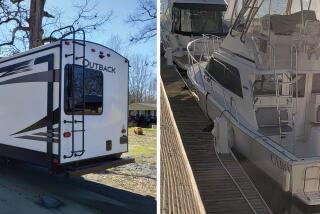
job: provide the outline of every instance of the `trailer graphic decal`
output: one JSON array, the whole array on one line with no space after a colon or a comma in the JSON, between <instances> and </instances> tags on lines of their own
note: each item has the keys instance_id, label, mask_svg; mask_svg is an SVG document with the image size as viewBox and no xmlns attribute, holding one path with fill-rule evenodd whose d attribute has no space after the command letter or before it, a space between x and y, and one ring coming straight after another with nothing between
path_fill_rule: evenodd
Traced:
<instances>
[{"instance_id":1,"label":"trailer graphic decal","mask_svg":"<svg viewBox=\"0 0 320 214\"><path fill-rule=\"evenodd\" d=\"M57 72L61 69L48 69L48 70L35 73L32 74L28 74L0 82L0 85L12 84L16 83L35 82L58 82L60 78L59 75L60 72ZM7 77L11 75L18 74L24 72L31 71L34 69L30 63L34 60L32 59L33 60L28 60L15 64L1 68L0 69L0 78ZM52 64L52 60L53 56L52 54L46 56L37 58L35 59L33 64L35 65L40 64L46 62L49 64Z\"/></svg>"},{"instance_id":2,"label":"trailer graphic decal","mask_svg":"<svg viewBox=\"0 0 320 214\"><path fill-rule=\"evenodd\" d=\"M14 78L1 82L0 81L0 85L12 84L17 83L34 82L46 82L53 81L48 78L52 76L53 76L52 71L43 71L45 72L40 72L32 74L28 74L26 75ZM55 78L54 82L57 82L58 80L58 78ZM57 70L56 70L53 72L58 71L59 70ZM55 72L57 73L59 72Z\"/></svg>"},{"instance_id":3,"label":"trailer graphic decal","mask_svg":"<svg viewBox=\"0 0 320 214\"><path fill-rule=\"evenodd\" d=\"M21 134L26 132L33 131L38 129L43 128L47 126L48 118L48 116L46 116L33 124L24 129L13 134L10 136ZM54 117L53 124L58 124L60 119L60 108L57 108L53 113ZM56 129L53 129L53 132L58 132L58 131L57 127ZM35 133L38 135L41 133ZM23 138L21 137L16 137L19 138ZM52 133L47 133L50 134ZM24 135L23 137L25 137Z\"/></svg>"},{"instance_id":4,"label":"trailer graphic decal","mask_svg":"<svg viewBox=\"0 0 320 214\"><path fill-rule=\"evenodd\" d=\"M24 135L26 136L16 137L17 138L31 140L40 141L47 142L47 137L42 137L34 136ZM59 138L51 138L53 139L53 143L57 143L59 142L58 139Z\"/></svg>"},{"instance_id":5,"label":"trailer graphic decal","mask_svg":"<svg viewBox=\"0 0 320 214\"><path fill-rule=\"evenodd\" d=\"M32 60L29 60L25 61L11 65L4 67L0 68L0 78L9 76L14 74L23 73L21 72L31 71L32 69L30 65Z\"/></svg>"}]
</instances>

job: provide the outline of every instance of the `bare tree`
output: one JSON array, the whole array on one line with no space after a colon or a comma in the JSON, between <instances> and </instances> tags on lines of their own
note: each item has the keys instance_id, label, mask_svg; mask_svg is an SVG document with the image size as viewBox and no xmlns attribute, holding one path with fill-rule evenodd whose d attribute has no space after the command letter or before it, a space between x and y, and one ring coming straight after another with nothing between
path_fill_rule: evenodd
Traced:
<instances>
[{"instance_id":1,"label":"bare tree","mask_svg":"<svg viewBox=\"0 0 320 214\"><path fill-rule=\"evenodd\" d=\"M128 16L127 22L138 26L138 29L136 33L130 34L130 41L134 43L147 41L152 38L156 36L157 27L156 26L157 14L156 1L154 0L138 0L139 5L136 12Z\"/></svg>"},{"instance_id":2,"label":"bare tree","mask_svg":"<svg viewBox=\"0 0 320 214\"><path fill-rule=\"evenodd\" d=\"M129 73L129 101L130 103L137 102L146 102L150 101L150 99L146 97L151 96L152 96L157 93L156 92L153 86L155 80L153 72L152 68L153 69L154 69L150 63L148 57L144 57L138 54L135 54L130 57L130 65L131 65Z\"/></svg>"},{"instance_id":3,"label":"bare tree","mask_svg":"<svg viewBox=\"0 0 320 214\"><path fill-rule=\"evenodd\" d=\"M148 84L147 86L146 84L147 89L144 97L144 101L147 103L156 103L157 93L157 81L156 77L153 77Z\"/></svg>"},{"instance_id":4,"label":"bare tree","mask_svg":"<svg viewBox=\"0 0 320 214\"><path fill-rule=\"evenodd\" d=\"M139 102L156 103L156 79L154 73L155 67L152 58L144 56L140 54L133 54L129 55L130 51L119 35L114 34L109 37L106 43L108 47L120 53L129 59L130 64L129 79L129 99L130 103L135 102Z\"/></svg>"},{"instance_id":5,"label":"bare tree","mask_svg":"<svg viewBox=\"0 0 320 214\"><path fill-rule=\"evenodd\" d=\"M70 22L65 22L62 14L61 9L49 9L53 11L49 12L45 9L46 0L30 0L30 2L23 0L0 0L0 30L3 31L10 35L5 37L4 39L0 39L0 48L7 47L11 53L10 48L16 51L24 47L33 48L43 44L44 42L48 41L49 32L59 27L70 25L74 26L77 29L81 28L88 32L94 30L109 21L112 15L112 10L104 14L100 14L96 12L96 4L90 0L84 0L79 4L73 4L73 10L76 11L76 16L72 18Z\"/></svg>"},{"instance_id":6,"label":"bare tree","mask_svg":"<svg viewBox=\"0 0 320 214\"><path fill-rule=\"evenodd\" d=\"M127 55L125 50L126 49L123 41L121 37L117 34L112 34L108 39L106 43L108 47L121 54L125 56Z\"/></svg>"}]
</instances>

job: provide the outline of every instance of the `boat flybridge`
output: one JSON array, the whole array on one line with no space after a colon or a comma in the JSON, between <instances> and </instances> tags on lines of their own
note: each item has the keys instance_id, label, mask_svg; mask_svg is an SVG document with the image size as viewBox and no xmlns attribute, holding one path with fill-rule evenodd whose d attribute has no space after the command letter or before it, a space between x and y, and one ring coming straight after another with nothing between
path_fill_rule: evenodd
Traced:
<instances>
[{"instance_id":1,"label":"boat flybridge","mask_svg":"<svg viewBox=\"0 0 320 214\"><path fill-rule=\"evenodd\" d=\"M191 63L188 69L188 76L193 84L199 99L199 104L211 119L215 120L215 128L216 146L221 139L250 160L279 184L283 191L289 192L306 205L320 205L320 55L320 0L231 0L226 14L231 26L229 33L216 49L212 42L219 41L219 38L205 36L188 43L188 51ZM202 48L202 54L194 53L197 46L197 53Z\"/></svg>"},{"instance_id":2,"label":"boat flybridge","mask_svg":"<svg viewBox=\"0 0 320 214\"><path fill-rule=\"evenodd\" d=\"M203 34L210 34L218 36L225 36L229 30L223 22L223 17L228 5L225 0L167 0L167 2L162 2L161 29L162 30L161 35L162 44L164 49L171 48L174 62L181 68L186 70L186 65L188 65L188 56L186 47L189 42L197 38L202 37Z\"/></svg>"}]
</instances>

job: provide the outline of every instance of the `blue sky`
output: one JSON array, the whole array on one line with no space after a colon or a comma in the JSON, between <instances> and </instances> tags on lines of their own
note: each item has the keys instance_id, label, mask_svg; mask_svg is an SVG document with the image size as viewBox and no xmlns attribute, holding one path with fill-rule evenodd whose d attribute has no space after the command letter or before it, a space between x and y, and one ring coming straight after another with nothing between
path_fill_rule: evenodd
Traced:
<instances>
[{"instance_id":1,"label":"blue sky","mask_svg":"<svg viewBox=\"0 0 320 214\"><path fill-rule=\"evenodd\" d=\"M125 21L127 19L128 15L135 11L138 5L137 0L98 0L94 1L98 4L97 8L98 12L103 13L113 10L113 15L112 20L108 23L106 23L104 27L98 31L94 32L87 36L87 40L96 42L102 44L106 45L109 38L113 35L119 35L126 44L129 44L129 38L130 32L134 32L138 29ZM156 38L144 43L132 45L130 46L130 50L143 55L147 55L153 58L156 58ZM66 17L70 15L72 17L72 2L80 2L83 0L47 0L45 8L52 8L57 7L63 9L64 15L62 16Z\"/></svg>"}]
</instances>

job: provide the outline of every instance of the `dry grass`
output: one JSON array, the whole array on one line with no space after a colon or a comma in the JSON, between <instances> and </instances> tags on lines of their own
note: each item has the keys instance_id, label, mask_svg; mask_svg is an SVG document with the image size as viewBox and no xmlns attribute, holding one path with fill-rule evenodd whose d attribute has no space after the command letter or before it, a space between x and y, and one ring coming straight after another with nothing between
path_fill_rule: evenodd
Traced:
<instances>
[{"instance_id":1,"label":"dry grass","mask_svg":"<svg viewBox=\"0 0 320 214\"><path fill-rule=\"evenodd\" d=\"M124 166L118 167L112 169L106 170L104 172L85 175L84 177L89 180L105 184L109 186L126 190L140 194L144 195L148 195L156 197L156 137L157 129L143 129L145 135L138 135L134 134L133 128L129 128L129 152L123 156L129 156L135 158L136 162L133 164L129 164Z\"/></svg>"}]
</instances>

